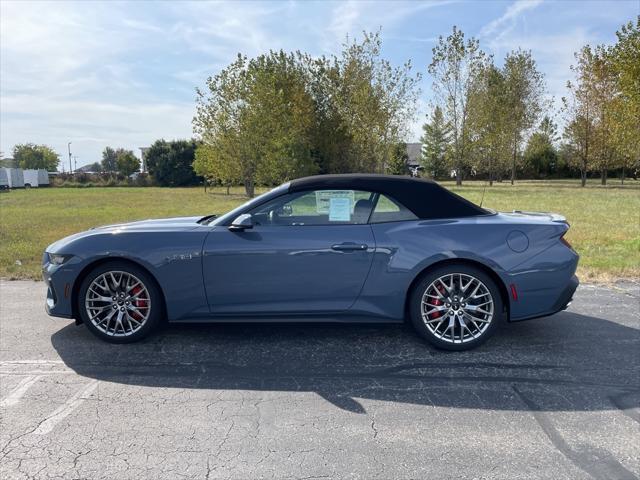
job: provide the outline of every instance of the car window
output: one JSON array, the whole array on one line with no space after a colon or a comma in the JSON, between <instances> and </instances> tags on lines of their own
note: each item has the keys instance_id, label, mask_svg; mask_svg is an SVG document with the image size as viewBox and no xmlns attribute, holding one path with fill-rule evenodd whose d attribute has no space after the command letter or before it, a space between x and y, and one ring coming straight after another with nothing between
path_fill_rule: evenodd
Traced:
<instances>
[{"instance_id":1,"label":"car window","mask_svg":"<svg viewBox=\"0 0 640 480\"><path fill-rule=\"evenodd\" d=\"M315 190L306 192L298 192L282 196L249 212L253 216L255 225L278 225L285 226L366 224L373 208L374 195L372 192L353 190Z\"/></svg>"},{"instance_id":2,"label":"car window","mask_svg":"<svg viewBox=\"0 0 640 480\"><path fill-rule=\"evenodd\" d=\"M371 223L378 223L404 221L415 220L418 218L415 214L401 204L382 194L380 194L374 210L369 221Z\"/></svg>"}]
</instances>

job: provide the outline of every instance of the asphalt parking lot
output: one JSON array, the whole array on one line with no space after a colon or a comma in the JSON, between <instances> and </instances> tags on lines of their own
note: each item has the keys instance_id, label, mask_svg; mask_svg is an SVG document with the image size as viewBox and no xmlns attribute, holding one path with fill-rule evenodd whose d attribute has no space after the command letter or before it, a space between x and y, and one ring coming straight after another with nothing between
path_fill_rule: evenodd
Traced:
<instances>
[{"instance_id":1,"label":"asphalt parking lot","mask_svg":"<svg viewBox=\"0 0 640 480\"><path fill-rule=\"evenodd\" d=\"M63 478L119 479L232 478L332 479L476 478L621 479L640 477L640 286L621 283L612 288L581 286L571 309L549 318L506 326L482 348L462 354L432 350L404 326L295 325L227 325L170 327L142 344L119 346L102 343L71 321L49 318L43 311L44 286L35 282L1 282L0 287L0 479Z\"/></svg>"}]
</instances>

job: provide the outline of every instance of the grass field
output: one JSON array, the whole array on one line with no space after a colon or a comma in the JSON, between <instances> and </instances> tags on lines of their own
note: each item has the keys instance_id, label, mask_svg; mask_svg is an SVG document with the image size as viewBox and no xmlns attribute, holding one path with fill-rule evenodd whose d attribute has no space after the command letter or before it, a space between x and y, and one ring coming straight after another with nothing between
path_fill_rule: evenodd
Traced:
<instances>
[{"instance_id":1,"label":"grass field","mask_svg":"<svg viewBox=\"0 0 640 480\"><path fill-rule=\"evenodd\" d=\"M148 218L187 215L201 215L224 212L246 200L238 187L229 197L220 190L204 193L203 188L77 188L50 188L15 191L0 194L0 277L13 279L40 278L39 270L42 252L47 245L60 238L93 226ZM607 282L622 278L640 278L640 182L630 182L621 189L618 185L602 188L594 184L582 189L577 186L577 181L560 181L556 182L522 182L513 187L503 183L485 189L484 206L498 210L508 211L513 210L551 211L565 215L571 224L567 238L581 255L579 274L582 280ZM485 186L479 182L470 182L459 189L452 184L445 185L470 200L479 203Z\"/></svg>"}]
</instances>

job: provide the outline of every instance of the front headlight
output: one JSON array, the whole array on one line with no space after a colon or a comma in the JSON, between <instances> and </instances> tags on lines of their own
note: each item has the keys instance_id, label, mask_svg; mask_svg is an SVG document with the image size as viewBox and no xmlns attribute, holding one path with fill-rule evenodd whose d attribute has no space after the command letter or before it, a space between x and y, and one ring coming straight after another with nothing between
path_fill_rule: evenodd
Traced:
<instances>
[{"instance_id":1,"label":"front headlight","mask_svg":"<svg viewBox=\"0 0 640 480\"><path fill-rule=\"evenodd\" d=\"M51 253L48 253L49 263L53 264L54 265L61 265L71 258L71 255L67 255Z\"/></svg>"}]
</instances>

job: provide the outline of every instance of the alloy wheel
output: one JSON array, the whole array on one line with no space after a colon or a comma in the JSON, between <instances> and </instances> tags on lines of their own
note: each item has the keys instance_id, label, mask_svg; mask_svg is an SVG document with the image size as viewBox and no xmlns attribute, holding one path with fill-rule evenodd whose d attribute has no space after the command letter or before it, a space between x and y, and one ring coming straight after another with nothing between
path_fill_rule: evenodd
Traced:
<instances>
[{"instance_id":1,"label":"alloy wheel","mask_svg":"<svg viewBox=\"0 0 640 480\"><path fill-rule=\"evenodd\" d=\"M439 277L427 287L422 297L421 308L422 319L431 334L442 341L454 344L461 344L470 342L480 337L488 328L494 318L494 302L491 292L483 282L471 275L460 273L450 273Z\"/></svg>"},{"instance_id":2,"label":"alloy wheel","mask_svg":"<svg viewBox=\"0 0 640 480\"><path fill-rule=\"evenodd\" d=\"M121 337L129 336L141 329L148 320L151 309L151 299L148 289L141 280L131 273L120 271L108 271L97 276L88 287L85 298L85 308L89 319L96 328L106 335Z\"/></svg>"}]
</instances>

